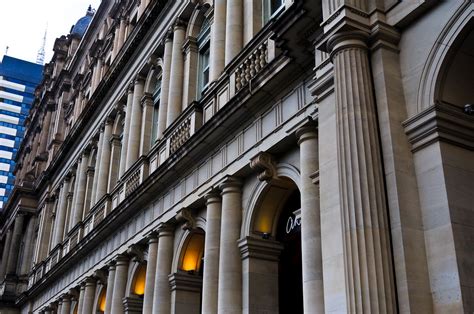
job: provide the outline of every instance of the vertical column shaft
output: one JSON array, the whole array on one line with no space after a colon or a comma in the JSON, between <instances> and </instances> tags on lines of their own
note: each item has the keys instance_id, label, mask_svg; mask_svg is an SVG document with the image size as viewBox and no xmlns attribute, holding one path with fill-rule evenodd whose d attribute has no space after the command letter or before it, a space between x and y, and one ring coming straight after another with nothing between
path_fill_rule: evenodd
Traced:
<instances>
[{"instance_id":1,"label":"vertical column shaft","mask_svg":"<svg viewBox=\"0 0 474 314\"><path fill-rule=\"evenodd\" d=\"M172 55L170 80L168 102L166 127L170 126L174 122L181 112L182 106L182 97L184 69L184 63L183 46L185 35L185 26L179 20L174 27L174 35Z\"/></svg>"},{"instance_id":2,"label":"vertical column shaft","mask_svg":"<svg viewBox=\"0 0 474 314\"><path fill-rule=\"evenodd\" d=\"M107 190L107 186L109 174L109 166L111 151L110 139L112 134L113 122L111 119L106 119L103 135L102 145L100 149L101 153L99 163L100 164L99 173L97 180L97 186L95 202L96 203L106 194Z\"/></svg>"},{"instance_id":3,"label":"vertical column shaft","mask_svg":"<svg viewBox=\"0 0 474 314\"><path fill-rule=\"evenodd\" d=\"M169 33L165 40L164 48L162 76L161 97L160 101L158 117L157 138L158 140L162 137L167 125L166 123L167 119L168 103L169 94L170 78L172 55L173 46L172 33Z\"/></svg>"},{"instance_id":4,"label":"vertical column shaft","mask_svg":"<svg viewBox=\"0 0 474 314\"><path fill-rule=\"evenodd\" d=\"M233 314L242 313L242 266L240 250L237 242L239 238L242 218L242 194L240 181L231 177L226 179L220 187L222 191L222 212L220 246L219 273L218 288L219 286L218 305L218 313L223 314Z\"/></svg>"},{"instance_id":5,"label":"vertical column shaft","mask_svg":"<svg viewBox=\"0 0 474 314\"><path fill-rule=\"evenodd\" d=\"M85 289L85 284L81 284L79 294L78 305L77 309L77 314L82 314L83 312L84 297Z\"/></svg>"},{"instance_id":6,"label":"vertical column shaft","mask_svg":"<svg viewBox=\"0 0 474 314\"><path fill-rule=\"evenodd\" d=\"M96 283L96 279L92 278L88 278L85 283L84 296L83 306L82 310L82 314L91 314L93 310L95 297Z\"/></svg>"},{"instance_id":7,"label":"vertical column shaft","mask_svg":"<svg viewBox=\"0 0 474 314\"><path fill-rule=\"evenodd\" d=\"M173 230L168 226L165 225L160 227L159 234L157 260L155 276L155 281L153 301L153 313L160 314L169 314L171 310L171 295L168 276L171 272L171 266L173 254Z\"/></svg>"},{"instance_id":8,"label":"vertical column shaft","mask_svg":"<svg viewBox=\"0 0 474 314\"><path fill-rule=\"evenodd\" d=\"M229 64L237 54L241 51L242 47L243 39L243 4L242 0L227 0L226 20L225 55L225 65Z\"/></svg>"},{"instance_id":9,"label":"vertical column shaft","mask_svg":"<svg viewBox=\"0 0 474 314\"><path fill-rule=\"evenodd\" d=\"M141 99L143 95L144 81L142 77L137 77L134 84L133 100L131 110L129 133L127 150L126 169L127 170L137 161L138 157L140 144L141 118Z\"/></svg>"},{"instance_id":10,"label":"vertical column shaft","mask_svg":"<svg viewBox=\"0 0 474 314\"><path fill-rule=\"evenodd\" d=\"M303 285L303 298L304 310L313 313L324 313L324 302L321 241L320 207L319 192L318 186L314 185L310 177L317 172L319 168L318 161L318 148L317 133L315 127L308 126L297 130L298 142L300 146L300 156L301 178L300 184L301 204L302 273Z\"/></svg>"},{"instance_id":11,"label":"vertical column shaft","mask_svg":"<svg viewBox=\"0 0 474 314\"><path fill-rule=\"evenodd\" d=\"M154 104L152 95L146 92L142 99L141 108L142 106L141 129L140 145L139 152L139 156L145 155L149 152L151 143L153 125L153 118Z\"/></svg>"},{"instance_id":12,"label":"vertical column shaft","mask_svg":"<svg viewBox=\"0 0 474 314\"><path fill-rule=\"evenodd\" d=\"M8 257L7 268L7 274L15 274L17 265L20 246L23 229L24 220L25 214L18 214L15 219L11 243Z\"/></svg>"},{"instance_id":13,"label":"vertical column shaft","mask_svg":"<svg viewBox=\"0 0 474 314\"><path fill-rule=\"evenodd\" d=\"M71 312L71 300L69 296L63 296L62 301L62 305L61 312L58 311L58 314L70 314Z\"/></svg>"},{"instance_id":14,"label":"vertical column shaft","mask_svg":"<svg viewBox=\"0 0 474 314\"><path fill-rule=\"evenodd\" d=\"M48 137L48 127L51 121L51 119L52 111L47 107L44 118L42 124L43 125L40 138L40 142L39 147L38 149L40 154L45 152L47 147Z\"/></svg>"},{"instance_id":15,"label":"vertical column shaft","mask_svg":"<svg viewBox=\"0 0 474 314\"><path fill-rule=\"evenodd\" d=\"M54 231L53 247L62 242L63 241L63 237L65 226L66 219L67 203L67 197L69 189L70 178L65 178L61 188L58 207L56 215Z\"/></svg>"},{"instance_id":16,"label":"vertical column shaft","mask_svg":"<svg viewBox=\"0 0 474 314\"><path fill-rule=\"evenodd\" d=\"M226 12L227 0L214 0L214 13L213 22L211 26L210 53L210 80L211 82L218 79L222 72L224 68L225 64L225 45L226 31L225 33L226 25Z\"/></svg>"},{"instance_id":17,"label":"vertical column shaft","mask_svg":"<svg viewBox=\"0 0 474 314\"><path fill-rule=\"evenodd\" d=\"M345 271L348 296L348 312L374 312L391 313L396 312L391 251L390 247L386 201L377 123L366 41L367 37L364 33L353 32L334 35L329 42L334 63L338 146L338 161L340 180L341 210L343 214Z\"/></svg>"},{"instance_id":18,"label":"vertical column shaft","mask_svg":"<svg viewBox=\"0 0 474 314\"><path fill-rule=\"evenodd\" d=\"M107 193L108 193L113 190L116 184L117 184L119 169L121 148L120 137L116 135L113 135L111 139L111 155L109 163L109 177L108 182Z\"/></svg>"},{"instance_id":19,"label":"vertical column shaft","mask_svg":"<svg viewBox=\"0 0 474 314\"><path fill-rule=\"evenodd\" d=\"M121 17L120 19L119 30L119 34L117 42L117 55L120 49L123 45L125 39L126 25L126 21L124 17Z\"/></svg>"},{"instance_id":20,"label":"vertical column shaft","mask_svg":"<svg viewBox=\"0 0 474 314\"><path fill-rule=\"evenodd\" d=\"M155 277L157 261L158 243L158 237L154 234L149 237L148 244L148 257L146 274L145 285L145 290L143 304L143 314L153 314L153 298L155 281Z\"/></svg>"},{"instance_id":21,"label":"vertical column shaft","mask_svg":"<svg viewBox=\"0 0 474 314\"><path fill-rule=\"evenodd\" d=\"M10 250L12 235L12 231L13 230L9 229L6 234L6 237L5 242L3 248L2 259L0 267L0 282L3 281L4 277L5 277L6 273L7 264Z\"/></svg>"},{"instance_id":22,"label":"vertical column shaft","mask_svg":"<svg viewBox=\"0 0 474 314\"><path fill-rule=\"evenodd\" d=\"M112 299L111 313L124 313L123 300L121 300L125 297L128 273L129 260L127 256L119 255L116 260L116 267L115 274L114 287Z\"/></svg>"},{"instance_id":23,"label":"vertical column shaft","mask_svg":"<svg viewBox=\"0 0 474 314\"><path fill-rule=\"evenodd\" d=\"M128 144L130 127L132 111L133 97L133 88L130 86L128 90L126 107L125 110L126 111L125 118L123 133L122 138L122 145L120 158L119 177L120 179L126 171Z\"/></svg>"},{"instance_id":24,"label":"vertical column shaft","mask_svg":"<svg viewBox=\"0 0 474 314\"><path fill-rule=\"evenodd\" d=\"M102 153L102 149L104 138L104 129L102 125L98 128L100 128L99 135L99 139L97 143L97 148L96 159L94 168L94 172L93 185L91 197L91 207L92 207L96 204L97 200L97 194L99 175L102 165L100 162Z\"/></svg>"},{"instance_id":25,"label":"vertical column shaft","mask_svg":"<svg viewBox=\"0 0 474 314\"><path fill-rule=\"evenodd\" d=\"M32 265L32 260L35 242L34 236L34 232L36 221L36 216L31 216L28 222L25 237L25 244L23 250L23 256L19 275L27 275L31 269Z\"/></svg>"},{"instance_id":26,"label":"vertical column shaft","mask_svg":"<svg viewBox=\"0 0 474 314\"><path fill-rule=\"evenodd\" d=\"M206 196L207 215L206 216L206 230L205 245L203 278L202 297L202 313L217 314L218 298L219 259L220 242L221 222L221 214L222 200L220 195L211 193Z\"/></svg>"},{"instance_id":27,"label":"vertical column shaft","mask_svg":"<svg viewBox=\"0 0 474 314\"><path fill-rule=\"evenodd\" d=\"M106 304L104 314L111 314L112 303L114 290L115 275L116 267L115 269L115 264L111 264L108 268L107 286L106 295Z\"/></svg>"},{"instance_id":28,"label":"vertical column shaft","mask_svg":"<svg viewBox=\"0 0 474 314\"><path fill-rule=\"evenodd\" d=\"M78 166L76 183L77 187L74 199L75 201L74 206L74 210L72 224L70 227L72 228L83 219L83 214L85 198L86 190L88 161L89 157L87 153L83 153L80 163Z\"/></svg>"}]
</instances>

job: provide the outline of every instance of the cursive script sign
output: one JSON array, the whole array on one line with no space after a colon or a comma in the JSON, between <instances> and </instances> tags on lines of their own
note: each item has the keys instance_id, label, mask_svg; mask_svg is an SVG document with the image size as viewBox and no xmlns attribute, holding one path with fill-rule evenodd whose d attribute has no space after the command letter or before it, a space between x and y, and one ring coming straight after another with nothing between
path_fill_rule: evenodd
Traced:
<instances>
[{"instance_id":1,"label":"cursive script sign","mask_svg":"<svg viewBox=\"0 0 474 314\"><path fill-rule=\"evenodd\" d=\"M301 210L299 209L293 212L294 217L290 216L287 221L286 226L286 233L288 234L293 231L293 230L299 226L301 226Z\"/></svg>"}]
</instances>

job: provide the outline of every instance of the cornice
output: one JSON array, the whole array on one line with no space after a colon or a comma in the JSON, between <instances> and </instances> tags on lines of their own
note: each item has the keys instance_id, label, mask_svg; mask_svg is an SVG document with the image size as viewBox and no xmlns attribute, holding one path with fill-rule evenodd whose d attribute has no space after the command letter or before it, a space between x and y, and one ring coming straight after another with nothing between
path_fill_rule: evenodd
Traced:
<instances>
[{"instance_id":1,"label":"cornice","mask_svg":"<svg viewBox=\"0 0 474 314\"><path fill-rule=\"evenodd\" d=\"M410 143L412 144L412 151L415 152L436 142L444 142L470 150L474 150L474 116L464 113L463 109L448 103L439 102L419 113L413 117L402 123L404 127Z\"/></svg>"}]
</instances>

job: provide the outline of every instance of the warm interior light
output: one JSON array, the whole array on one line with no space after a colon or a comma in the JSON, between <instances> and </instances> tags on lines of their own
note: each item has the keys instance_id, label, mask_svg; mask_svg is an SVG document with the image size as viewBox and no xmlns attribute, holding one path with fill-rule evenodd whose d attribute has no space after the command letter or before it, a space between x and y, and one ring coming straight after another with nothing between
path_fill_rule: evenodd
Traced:
<instances>
[{"instance_id":1,"label":"warm interior light","mask_svg":"<svg viewBox=\"0 0 474 314\"><path fill-rule=\"evenodd\" d=\"M187 242L181 263L181 269L185 271L198 271L201 266L201 261L203 256L204 250L204 234L198 233L194 233Z\"/></svg>"},{"instance_id":2,"label":"warm interior light","mask_svg":"<svg viewBox=\"0 0 474 314\"><path fill-rule=\"evenodd\" d=\"M78 304L76 304L73 311L74 314L78 314Z\"/></svg>"},{"instance_id":3,"label":"warm interior light","mask_svg":"<svg viewBox=\"0 0 474 314\"><path fill-rule=\"evenodd\" d=\"M101 312L105 312L106 304L106 290L107 289L103 288L99 298L99 311ZM77 312L77 306L75 312L76 314Z\"/></svg>"},{"instance_id":4,"label":"warm interior light","mask_svg":"<svg viewBox=\"0 0 474 314\"><path fill-rule=\"evenodd\" d=\"M285 201L289 194L289 190L274 186L267 191L255 216L253 225L254 231L264 234L271 234L273 230L273 224L278 210Z\"/></svg>"},{"instance_id":5,"label":"warm interior light","mask_svg":"<svg viewBox=\"0 0 474 314\"><path fill-rule=\"evenodd\" d=\"M146 272L146 265L140 265L138 270L136 272L134 281L133 292L137 295L141 296L144 295L145 290Z\"/></svg>"}]
</instances>

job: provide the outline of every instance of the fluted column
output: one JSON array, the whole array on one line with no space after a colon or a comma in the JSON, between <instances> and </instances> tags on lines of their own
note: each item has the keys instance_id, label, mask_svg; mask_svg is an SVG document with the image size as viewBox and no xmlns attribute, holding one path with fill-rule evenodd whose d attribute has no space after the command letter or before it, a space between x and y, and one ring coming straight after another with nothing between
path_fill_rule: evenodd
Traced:
<instances>
[{"instance_id":1,"label":"fluted column","mask_svg":"<svg viewBox=\"0 0 474 314\"><path fill-rule=\"evenodd\" d=\"M10 250L12 235L12 230L8 229L6 236L5 242L3 247L2 260L0 267L0 282L2 282L6 274L7 263Z\"/></svg>"},{"instance_id":2,"label":"fluted column","mask_svg":"<svg viewBox=\"0 0 474 314\"><path fill-rule=\"evenodd\" d=\"M97 143L95 166L94 167L94 173L92 190L91 197L91 207L92 207L96 204L97 194L98 183L100 170L101 166L102 166L100 162L102 153L102 149L104 138L104 128L102 123L99 127L99 139Z\"/></svg>"},{"instance_id":3,"label":"fluted column","mask_svg":"<svg viewBox=\"0 0 474 314\"><path fill-rule=\"evenodd\" d=\"M17 214L14 225L11 243L8 258L7 266L7 270L6 274L15 274L17 265L20 246L22 234L23 234L23 227L25 215L23 214Z\"/></svg>"},{"instance_id":4,"label":"fluted column","mask_svg":"<svg viewBox=\"0 0 474 314\"><path fill-rule=\"evenodd\" d=\"M225 59L226 17L226 12L227 0L214 0L214 12L213 21L211 25L210 52L210 82L217 80L223 71L225 64Z\"/></svg>"},{"instance_id":5,"label":"fluted column","mask_svg":"<svg viewBox=\"0 0 474 314\"><path fill-rule=\"evenodd\" d=\"M153 123L154 106L153 97L150 93L145 93L141 100L142 113L141 122L141 132L140 143L139 156L147 155L150 149L152 135Z\"/></svg>"},{"instance_id":6,"label":"fluted column","mask_svg":"<svg viewBox=\"0 0 474 314\"><path fill-rule=\"evenodd\" d=\"M205 242L204 265L203 277L202 296L202 313L217 314L218 298L219 259L220 242L221 222L221 216L222 198L216 193L211 193L206 196L206 231Z\"/></svg>"},{"instance_id":7,"label":"fluted column","mask_svg":"<svg viewBox=\"0 0 474 314\"><path fill-rule=\"evenodd\" d=\"M185 25L181 21L177 21L174 27L174 34L171 67L167 114L166 127L170 126L174 122L181 112L182 106L182 102L184 71L184 63L183 46L185 35Z\"/></svg>"},{"instance_id":8,"label":"fluted column","mask_svg":"<svg viewBox=\"0 0 474 314\"><path fill-rule=\"evenodd\" d=\"M116 267L115 274L114 287L112 299L111 313L115 314L116 313L124 313L123 300L125 296L128 274L129 258L123 255L119 255L116 259Z\"/></svg>"},{"instance_id":9,"label":"fluted column","mask_svg":"<svg viewBox=\"0 0 474 314\"><path fill-rule=\"evenodd\" d=\"M153 298L155 281L155 277L157 261L158 243L158 239L156 234L151 234L148 239L148 257L146 274L145 287L144 297L143 304L143 314L153 314Z\"/></svg>"},{"instance_id":10,"label":"fluted column","mask_svg":"<svg viewBox=\"0 0 474 314\"><path fill-rule=\"evenodd\" d=\"M107 192L108 193L113 190L117 182L118 178L119 169L120 161L120 153L122 148L121 146L120 137L114 134L111 138L110 142L111 146L111 155L109 163L109 174Z\"/></svg>"},{"instance_id":11,"label":"fluted column","mask_svg":"<svg viewBox=\"0 0 474 314\"><path fill-rule=\"evenodd\" d=\"M241 51L242 47L243 39L243 0L227 0L226 18L226 22L225 49L225 65L229 64L237 54Z\"/></svg>"},{"instance_id":12,"label":"fluted column","mask_svg":"<svg viewBox=\"0 0 474 314\"><path fill-rule=\"evenodd\" d=\"M58 311L58 314L70 314L71 312L71 300L70 296L66 295L65 294L62 298L62 305L61 312Z\"/></svg>"},{"instance_id":13,"label":"fluted column","mask_svg":"<svg viewBox=\"0 0 474 314\"><path fill-rule=\"evenodd\" d=\"M242 312L242 265L240 252L237 242L240 236L240 232L242 216L242 200L241 181L235 178L229 177L222 183L220 187L222 191L222 211L220 243L219 276L219 281L218 286L219 290L218 299L218 313L223 314L236 314Z\"/></svg>"},{"instance_id":14,"label":"fluted column","mask_svg":"<svg viewBox=\"0 0 474 314\"><path fill-rule=\"evenodd\" d=\"M107 287L106 294L106 305L105 309L104 314L110 314L113 312L111 312L114 288L115 276L116 267L115 269L115 263L111 263L108 267Z\"/></svg>"},{"instance_id":15,"label":"fluted column","mask_svg":"<svg viewBox=\"0 0 474 314\"><path fill-rule=\"evenodd\" d=\"M127 170L137 161L139 152L141 132L141 120L142 116L141 99L143 95L144 81L143 77L138 76L134 83L133 100L131 110L130 123L128 141L127 149L126 170Z\"/></svg>"},{"instance_id":16,"label":"fluted column","mask_svg":"<svg viewBox=\"0 0 474 314\"><path fill-rule=\"evenodd\" d=\"M171 267L173 255L173 241L174 235L173 230L170 226L162 225L159 230L159 237L156 269L155 276L155 281L153 301L153 314L169 314L171 310L171 295L169 283L169 276L171 272Z\"/></svg>"},{"instance_id":17,"label":"fluted column","mask_svg":"<svg viewBox=\"0 0 474 314\"><path fill-rule=\"evenodd\" d=\"M310 177L317 172L319 168L318 161L318 144L316 127L308 126L297 130L298 143L300 146L300 155L301 179L300 183L301 205L301 229L303 296L304 312L315 313L324 313L324 300L323 285L322 262L321 239L320 209L319 194L319 187L314 185Z\"/></svg>"},{"instance_id":18,"label":"fluted column","mask_svg":"<svg viewBox=\"0 0 474 314\"><path fill-rule=\"evenodd\" d=\"M347 312L372 313L393 313L397 311L394 294L393 272L383 174L373 91L366 41L367 37L362 31L333 35L328 44L332 51L331 55L334 63L335 97L338 144L338 162L340 181L341 210L343 215L345 273L348 304Z\"/></svg>"},{"instance_id":19,"label":"fluted column","mask_svg":"<svg viewBox=\"0 0 474 314\"><path fill-rule=\"evenodd\" d=\"M53 247L62 242L64 233L66 219L67 203L67 197L69 189L70 179L69 177L66 177L62 185L60 192L58 208L56 214L53 241Z\"/></svg>"},{"instance_id":20,"label":"fluted column","mask_svg":"<svg viewBox=\"0 0 474 314\"><path fill-rule=\"evenodd\" d=\"M170 76L172 56L173 44L172 34L170 31L166 37L164 47L163 61L162 76L161 97L160 101L158 118L157 135L157 139L160 139L162 137L167 125L167 121L168 101L170 81Z\"/></svg>"},{"instance_id":21,"label":"fluted column","mask_svg":"<svg viewBox=\"0 0 474 314\"><path fill-rule=\"evenodd\" d=\"M83 282L80 287L78 303L77 312L77 314L82 314L83 312L84 297L85 291L85 285Z\"/></svg>"},{"instance_id":22,"label":"fluted column","mask_svg":"<svg viewBox=\"0 0 474 314\"><path fill-rule=\"evenodd\" d=\"M100 149L101 153L99 163L100 164L99 173L97 180L97 184L96 197L94 203L97 203L107 192L107 186L109 175L109 167L111 152L111 147L110 140L112 133L113 125L113 121L110 119L106 119L105 124L103 135L102 145Z\"/></svg>"},{"instance_id":23,"label":"fluted column","mask_svg":"<svg viewBox=\"0 0 474 314\"><path fill-rule=\"evenodd\" d=\"M74 207L73 205L74 210L72 223L70 227L72 228L83 219L83 215L85 196L86 191L87 175L88 160L89 158L88 153L83 153L78 165L77 176L76 180L77 188L75 191L74 202Z\"/></svg>"},{"instance_id":24,"label":"fluted column","mask_svg":"<svg viewBox=\"0 0 474 314\"><path fill-rule=\"evenodd\" d=\"M95 293L97 280L92 277L88 277L85 282L84 297L82 312L82 314L92 314L94 303L95 297Z\"/></svg>"},{"instance_id":25,"label":"fluted column","mask_svg":"<svg viewBox=\"0 0 474 314\"><path fill-rule=\"evenodd\" d=\"M133 101L133 87L132 85L128 87L127 101L125 111L125 117L123 133L122 138L122 142L120 158L119 179L122 177L126 170L127 160L128 143L130 127L131 119L131 113Z\"/></svg>"}]
</instances>

